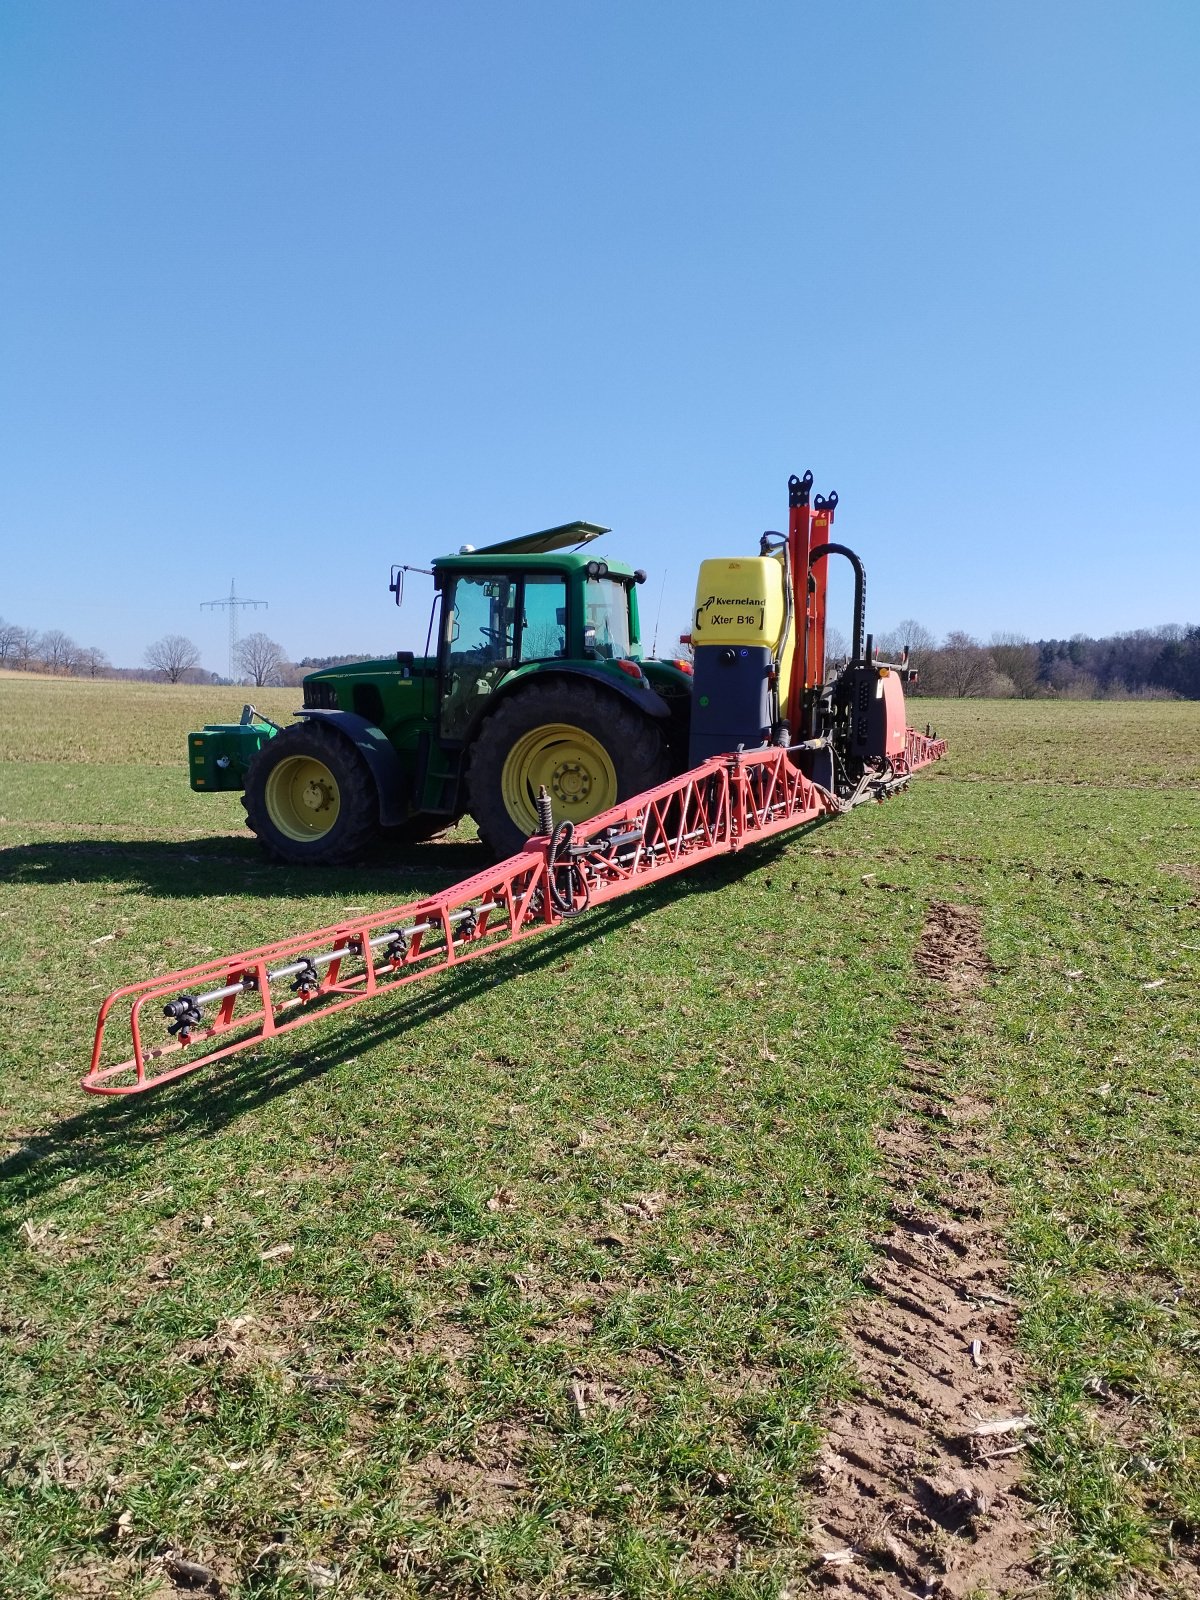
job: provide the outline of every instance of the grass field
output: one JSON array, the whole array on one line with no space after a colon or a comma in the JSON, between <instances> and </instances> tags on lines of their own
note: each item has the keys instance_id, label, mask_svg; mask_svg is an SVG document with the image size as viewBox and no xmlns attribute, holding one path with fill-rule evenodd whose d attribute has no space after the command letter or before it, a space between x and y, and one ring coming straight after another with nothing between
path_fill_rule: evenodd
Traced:
<instances>
[{"instance_id":1,"label":"grass field","mask_svg":"<svg viewBox=\"0 0 1200 1600\"><path fill-rule=\"evenodd\" d=\"M1196 1595L1200 1534L1200 1005L1200 705L915 703L951 741L951 756L898 800L655 887L568 927L128 1103L93 1102L78 1090L100 998L117 984L333 919L348 906L394 904L465 875L480 863L469 829L372 868L306 874L265 866L242 828L239 798L190 794L182 757L188 728L238 714L230 691L0 678L0 1046L4 1235L0 1248L0 1593L25 1598L218 1592L228 1597L460 1595L795 1596L815 1588L809 1502L823 1415L854 1384L838 1322L864 1286L890 1199L873 1135L898 1115L902 1032L920 1018L948 1085L990 1108L986 1157L1009 1247L1034 1419L1025 1478L1047 1592ZM912 959L931 900L979 906L993 971L977 1005L954 1014ZM283 717L298 696L272 690L257 703Z\"/></svg>"}]
</instances>

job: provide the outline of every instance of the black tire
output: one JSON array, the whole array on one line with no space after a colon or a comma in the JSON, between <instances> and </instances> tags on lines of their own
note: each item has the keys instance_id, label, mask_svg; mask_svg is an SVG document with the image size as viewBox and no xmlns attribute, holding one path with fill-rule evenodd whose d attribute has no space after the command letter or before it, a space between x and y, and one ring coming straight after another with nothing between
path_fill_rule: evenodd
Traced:
<instances>
[{"instance_id":1,"label":"black tire","mask_svg":"<svg viewBox=\"0 0 1200 1600\"><path fill-rule=\"evenodd\" d=\"M286 728L261 749L248 770L243 800L247 823L270 858L300 865L341 865L360 859L377 842L380 833L378 796L374 780L362 756L347 738L323 724L306 722Z\"/></svg>"},{"instance_id":2,"label":"black tire","mask_svg":"<svg viewBox=\"0 0 1200 1600\"><path fill-rule=\"evenodd\" d=\"M469 806L486 849L498 860L518 852L535 828L533 783L518 784L521 798L515 814L505 795L512 799L517 769L510 770L506 786L506 765L522 748L537 742L539 729L573 731L583 736L572 748L569 737L564 741L566 780L575 785L574 795L551 794L556 823L568 817L577 823L670 777L671 769L664 729L618 694L583 679L549 678L533 681L509 695L485 721L471 750L467 786ZM570 756L586 756L597 746L603 754L602 768L584 788L579 762ZM549 749L538 752L537 762L554 765Z\"/></svg>"}]
</instances>

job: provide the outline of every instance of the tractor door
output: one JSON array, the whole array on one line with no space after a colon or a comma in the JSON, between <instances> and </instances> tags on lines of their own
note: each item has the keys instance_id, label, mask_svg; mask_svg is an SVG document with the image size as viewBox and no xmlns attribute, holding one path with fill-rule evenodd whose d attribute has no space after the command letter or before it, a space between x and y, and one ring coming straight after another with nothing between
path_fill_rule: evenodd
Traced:
<instances>
[{"instance_id":1,"label":"tractor door","mask_svg":"<svg viewBox=\"0 0 1200 1600\"><path fill-rule=\"evenodd\" d=\"M519 662L561 659L567 655L567 585L562 575L533 573L522 575L458 576L447 598L441 646L442 697L439 730L444 742L461 741L487 697Z\"/></svg>"},{"instance_id":2,"label":"tractor door","mask_svg":"<svg viewBox=\"0 0 1200 1600\"><path fill-rule=\"evenodd\" d=\"M458 575L445 601L440 652L441 703L439 729L443 740L461 740L482 700L515 665L517 581L507 575Z\"/></svg>"}]
</instances>

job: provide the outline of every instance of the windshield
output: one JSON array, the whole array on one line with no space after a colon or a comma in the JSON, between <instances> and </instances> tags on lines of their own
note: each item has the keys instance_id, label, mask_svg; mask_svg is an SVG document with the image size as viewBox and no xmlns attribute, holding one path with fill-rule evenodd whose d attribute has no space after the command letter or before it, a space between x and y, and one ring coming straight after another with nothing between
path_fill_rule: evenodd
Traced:
<instances>
[{"instance_id":1,"label":"windshield","mask_svg":"<svg viewBox=\"0 0 1200 1600\"><path fill-rule=\"evenodd\" d=\"M626 659L630 657L629 608L627 585L610 578L588 578L585 583L585 624L584 637L585 653L599 659Z\"/></svg>"}]
</instances>

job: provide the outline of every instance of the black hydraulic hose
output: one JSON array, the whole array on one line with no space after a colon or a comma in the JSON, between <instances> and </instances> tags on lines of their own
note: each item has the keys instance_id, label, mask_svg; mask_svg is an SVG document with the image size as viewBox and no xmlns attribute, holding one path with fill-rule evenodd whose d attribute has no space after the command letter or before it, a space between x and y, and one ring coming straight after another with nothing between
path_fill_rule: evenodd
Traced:
<instances>
[{"instance_id":1,"label":"black hydraulic hose","mask_svg":"<svg viewBox=\"0 0 1200 1600\"><path fill-rule=\"evenodd\" d=\"M855 588L852 651L852 664L859 664L863 659L863 645L865 625L865 570L859 557L847 547L838 543L828 543L815 547L810 553L809 561L810 567L817 560L832 554L839 554L847 558L853 567L855 575Z\"/></svg>"},{"instance_id":2,"label":"black hydraulic hose","mask_svg":"<svg viewBox=\"0 0 1200 1600\"><path fill-rule=\"evenodd\" d=\"M557 825L551 838L547 859L546 879L552 904L562 917L572 917L587 909L590 902L590 889L586 873L581 865L572 859L571 848L574 832L574 823L565 819ZM556 872L565 872L567 888L565 895L556 882ZM576 890L582 895L582 903L576 904L575 899Z\"/></svg>"}]
</instances>

